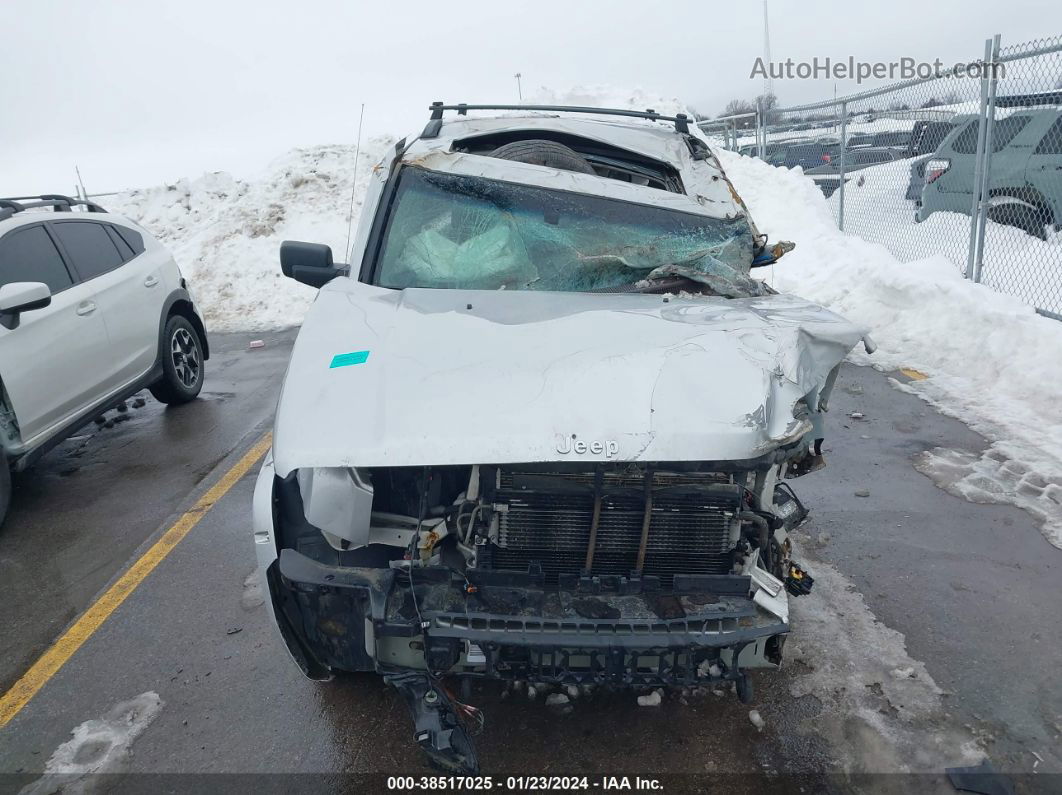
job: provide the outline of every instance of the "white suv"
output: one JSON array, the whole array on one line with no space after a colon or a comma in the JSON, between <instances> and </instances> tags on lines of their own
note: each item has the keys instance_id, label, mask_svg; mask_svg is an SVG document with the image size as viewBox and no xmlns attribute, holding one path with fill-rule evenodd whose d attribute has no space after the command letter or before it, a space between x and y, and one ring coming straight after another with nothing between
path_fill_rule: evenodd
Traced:
<instances>
[{"instance_id":1,"label":"white suv","mask_svg":"<svg viewBox=\"0 0 1062 795\"><path fill-rule=\"evenodd\" d=\"M283 273L320 290L299 331L278 404L272 452L264 461L254 498L255 547L279 634L304 674L322 680L342 671L376 671L403 694L414 717L415 738L438 766L473 773L478 763L466 730L481 722L479 710L456 701L442 676L546 686L733 687L743 703L753 699L749 670L778 668L789 627L788 595L807 594L813 580L794 560L789 533L808 513L785 480L821 469L826 405L841 363L866 330L804 299L779 294L749 275L751 267L775 261L793 244L766 244L709 146L692 132L687 117L617 109L520 107L519 116L467 117L466 110L513 111L513 106L435 106L422 134L396 143L372 174L348 264L334 263L327 245L286 241L279 250Z\"/></svg>"},{"instance_id":2,"label":"white suv","mask_svg":"<svg viewBox=\"0 0 1062 795\"><path fill-rule=\"evenodd\" d=\"M146 386L162 402L176 404L193 400L201 391L208 348L204 324L172 255L141 227L92 203L55 195L0 200L0 523L6 513L11 491L10 469L21 470L90 419Z\"/></svg>"}]
</instances>

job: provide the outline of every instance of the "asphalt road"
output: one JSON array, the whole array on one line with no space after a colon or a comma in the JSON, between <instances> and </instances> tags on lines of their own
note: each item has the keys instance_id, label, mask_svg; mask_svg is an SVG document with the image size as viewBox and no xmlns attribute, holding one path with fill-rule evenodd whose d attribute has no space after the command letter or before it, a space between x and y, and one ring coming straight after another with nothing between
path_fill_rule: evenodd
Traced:
<instances>
[{"instance_id":1,"label":"asphalt road","mask_svg":"<svg viewBox=\"0 0 1062 795\"><path fill-rule=\"evenodd\" d=\"M871 369L845 366L833 402L827 469L792 483L814 514L796 538L812 562L840 573L821 580L804 605L826 613L835 600L824 586L844 575L852 588L835 617L839 625L866 613L868 632L885 626L906 636L906 650L946 693L931 713L904 721L905 705L887 704L856 727L844 712L844 679L818 693L791 695L813 668L857 671L873 663L876 649L844 649L820 624L795 622L791 643L802 651L781 673L756 676L757 707L766 721L761 732L750 720L749 709L730 695L670 694L660 708L639 708L629 693L579 699L568 716L485 684L472 693L488 722L477 744L485 773L662 776L673 791L708 787L734 792L779 791L952 791L941 771L915 779L838 777L839 770L894 769L867 761L904 732L944 747L938 768L959 758L959 738L1014 776L1019 791L1057 791L1062 784L1059 748L1062 700L1057 684L1062 658L1057 615L1062 589L1057 573L1062 553L1045 542L1032 518L1015 508L970 504L941 490L912 467L913 455L937 445L979 451L986 442L957 421L945 418ZM145 721L120 719L114 732L83 728L66 749L72 775L111 754L119 761L107 769L163 776L151 780L152 789L317 788L321 790L383 788L387 774L430 774L410 739L410 725L401 700L374 677L346 677L322 685L303 680L273 633L258 585L249 527L253 474L241 479L0 732L0 791L33 784L77 727L144 693L158 693L161 707L132 709ZM204 401L167 411L151 401L112 428L92 426L48 456L18 484L14 509L0 536L3 689L15 681L74 617L267 431L292 334L264 335L266 347L248 351L248 335L215 335ZM275 774L266 778L187 777L215 773ZM120 790L141 788L146 779L109 781Z\"/></svg>"},{"instance_id":2,"label":"asphalt road","mask_svg":"<svg viewBox=\"0 0 1062 795\"><path fill-rule=\"evenodd\" d=\"M198 401L171 409L155 401L146 390L127 402L128 410L107 412L108 426L92 422L44 457L31 470L16 476L11 510L0 532L0 580L5 598L0 599L0 623L7 641L0 645L0 690L6 690L101 590L231 451L243 443L248 433L272 417L294 335L292 331L275 334L212 334L207 383ZM248 349L251 339L263 339L265 348Z\"/></svg>"}]
</instances>

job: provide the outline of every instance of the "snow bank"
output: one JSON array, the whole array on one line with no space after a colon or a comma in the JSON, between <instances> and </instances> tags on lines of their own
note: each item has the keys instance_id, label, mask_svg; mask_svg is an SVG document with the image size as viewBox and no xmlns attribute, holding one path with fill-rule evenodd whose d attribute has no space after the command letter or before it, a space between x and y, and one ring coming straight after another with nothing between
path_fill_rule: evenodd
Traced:
<instances>
[{"instance_id":1,"label":"snow bank","mask_svg":"<svg viewBox=\"0 0 1062 795\"><path fill-rule=\"evenodd\" d=\"M355 146L334 145L295 150L272 162L260 177L242 181L220 172L173 184L122 194L107 201L107 208L138 221L172 251L206 317L208 329L219 331L274 329L299 324L317 291L282 276L279 265L279 245L283 239L299 239L330 244L337 260L344 260L352 184L357 181L352 223L356 228L368 175L394 139L376 138L364 142L354 175Z\"/></svg>"},{"instance_id":2,"label":"snow bank","mask_svg":"<svg viewBox=\"0 0 1062 795\"><path fill-rule=\"evenodd\" d=\"M775 168L759 160L719 150L719 158L759 226L772 239L794 240L798 247L764 275L773 286L823 304L857 322L868 325L880 349L871 357L853 356L886 371L913 367L931 377L905 385L944 411L963 420L995 442L990 454L1020 463L1031 477L1022 486L1037 489L1038 516L1045 520L1045 534L1052 543L1062 548L1062 412L1059 408L1059 386L1062 382L1062 323L1040 316L1019 300L963 279L955 265L942 255L901 263L884 247L838 231L820 190L798 169ZM989 483L984 474L993 468L970 463L968 474L981 485L963 495L985 501L1008 501L1028 507L1017 495L1017 487L1002 481ZM948 480L956 482L955 460L949 460Z\"/></svg>"}]
</instances>

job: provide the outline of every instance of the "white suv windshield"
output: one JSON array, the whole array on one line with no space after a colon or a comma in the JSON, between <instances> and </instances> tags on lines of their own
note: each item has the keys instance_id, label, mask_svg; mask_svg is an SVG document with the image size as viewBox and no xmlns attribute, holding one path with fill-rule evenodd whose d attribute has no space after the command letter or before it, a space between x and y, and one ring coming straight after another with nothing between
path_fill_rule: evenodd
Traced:
<instances>
[{"instance_id":1,"label":"white suv windshield","mask_svg":"<svg viewBox=\"0 0 1062 795\"><path fill-rule=\"evenodd\" d=\"M748 276L753 254L752 232L746 218L721 219L578 193L408 167L402 169L377 261L373 283L390 288L423 287L431 288L581 291L625 289L644 281L679 276L707 286L711 292L730 297L761 295L765 288Z\"/></svg>"}]
</instances>

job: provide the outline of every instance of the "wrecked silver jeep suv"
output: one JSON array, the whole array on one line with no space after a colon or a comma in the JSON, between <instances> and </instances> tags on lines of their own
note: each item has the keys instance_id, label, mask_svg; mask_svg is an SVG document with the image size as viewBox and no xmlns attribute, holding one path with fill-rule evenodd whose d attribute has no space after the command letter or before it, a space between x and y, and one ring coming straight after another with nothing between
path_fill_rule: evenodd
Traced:
<instances>
[{"instance_id":1,"label":"wrecked silver jeep suv","mask_svg":"<svg viewBox=\"0 0 1062 795\"><path fill-rule=\"evenodd\" d=\"M295 344L276 415L273 449L261 470L254 499L255 539L279 633L304 674L321 680L341 671L378 671L403 694L413 713L416 740L438 765L460 772L478 768L464 721L476 712L458 701L445 680L465 678L640 688L733 682L742 701L752 698L748 669L778 667L789 628L788 595L806 593L813 579L793 561L787 534L807 513L784 479L821 467L822 417L840 363L864 331L813 303L774 292L750 276L751 266L772 261L792 246L766 244L712 152L681 115L539 107L502 117L470 117L483 107L435 105L425 131L396 144L372 176L348 266L335 264L327 246L287 241L280 250L283 273L320 289Z\"/></svg>"}]
</instances>

